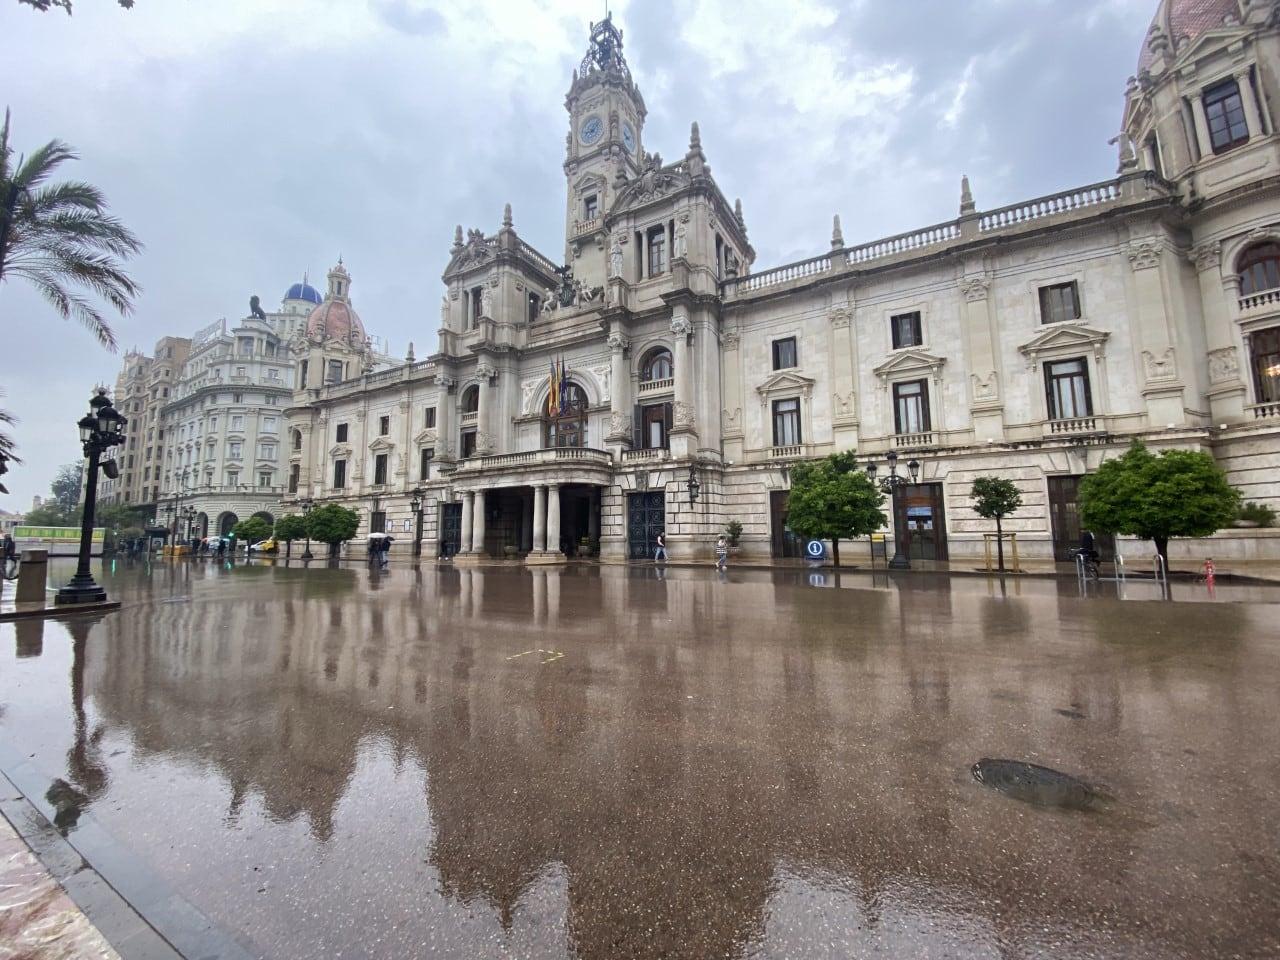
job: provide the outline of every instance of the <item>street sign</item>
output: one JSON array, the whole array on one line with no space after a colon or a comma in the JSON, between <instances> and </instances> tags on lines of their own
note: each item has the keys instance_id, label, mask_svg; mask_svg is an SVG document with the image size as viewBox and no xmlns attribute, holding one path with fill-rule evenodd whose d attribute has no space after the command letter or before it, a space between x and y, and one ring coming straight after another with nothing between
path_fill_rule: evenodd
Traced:
<instances>
[{"instance_id":1,"label":"street sign","mask_svg":"<svg viewBox=\"0 0 1280 960\"><path fill-rule=\"evenodd\" d=\"M825 557L825 546L822 540L809 540L806 545L806 555L811 559L821 559Z\"/></svg>"}]
</instances>

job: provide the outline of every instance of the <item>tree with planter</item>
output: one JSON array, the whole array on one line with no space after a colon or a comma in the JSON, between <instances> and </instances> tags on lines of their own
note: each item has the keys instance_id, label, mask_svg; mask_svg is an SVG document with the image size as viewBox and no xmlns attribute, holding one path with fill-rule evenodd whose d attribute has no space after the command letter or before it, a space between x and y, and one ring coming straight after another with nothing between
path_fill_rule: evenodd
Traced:
<instances>
[{"instance_id":1,"label":"tree with planter","mask_svg":"<svg viewBox=\"0 0 1280 960\"><path fill-rule=\"evenodd\" d=\"M272 533L272 525L262 517L252 516L236 523L232 531L233 535L241 542L250 545L257 543L270 537Z\"/></svg>"},{"instance_id":2,"label":"tree with planter","mask_svg":"<svg viewBox=\"0 0 1280 960\"><path fill-rule=\"evenodd\" d=\"M1240 494L1228 482L1224 472L1207 452L1172 449L1153 455L1141 441L1135 440L1126 454L1106 462L1081 481L1079 489L1080 518L1086 527L1151 539L1167 570L1168 566L1168 540L1173 537L1204 537L1232 524L1239 510Z\"/></svg>"},{"instance_id":3,"label":"tree with planter","mask_svg":"<svg viewBox=\"0 0 1280 960\"><path fill-rule=\"evenodd\" d=\"M354 537L359 526L359 516L354 510L330 503L315 508L305 517L306 533L314 540L329 544L329 558L337 558L340 544Z\"/></svg>"},{"instance_id":4,"label":"tree with planter","mask_svg":"<svg viewBox=\"0 0 1280 960\"><path fill-rule=\"evenodd\" d=\"M307 532L305 519L301 515L287 514L282 516L276 521L275 532L275 539L286 543L286 559L291 558L291 545L294 540L306 538Z\"/></svg>"},{"instance_id":5,"label":"tree with planter","mask_svg":"<svg viewBox=\"0 0 1280 960\"><path fill-rule=\"evenodd\" d=\"M997 530L997 547L998 571L1004 572L1002 518L1011 514L1022 504L1022 494L1015 484L1008 479L991 476L975 478L970 495L974 502L973 509L977 514L985 519L995 519Z\"/></svg>"}]
</instances>

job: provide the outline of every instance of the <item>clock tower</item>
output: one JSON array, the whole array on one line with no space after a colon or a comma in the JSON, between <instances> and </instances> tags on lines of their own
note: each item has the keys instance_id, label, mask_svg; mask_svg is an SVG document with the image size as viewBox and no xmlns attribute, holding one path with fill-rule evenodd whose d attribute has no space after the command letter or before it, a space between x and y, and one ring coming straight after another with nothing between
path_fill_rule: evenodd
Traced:
<instances>
[{"instance_id":1,"label":"clock tower","mask_svg":"<svg viewBox=\"0 0 1280 960\"><path fill-rule=\"evenodd\" d=\"M564 168L567 182L565 262L572 268L574 279L589 288L602 287L606 284L610 242L604 220L621 185L639 175L641 169L643 121L647 112L641 94L635 85L623 55L622 33L614 26L609 13L605 20L591 24L590 47L577 71L564 103L571 119Z\"/></svg>"}]
</instances>

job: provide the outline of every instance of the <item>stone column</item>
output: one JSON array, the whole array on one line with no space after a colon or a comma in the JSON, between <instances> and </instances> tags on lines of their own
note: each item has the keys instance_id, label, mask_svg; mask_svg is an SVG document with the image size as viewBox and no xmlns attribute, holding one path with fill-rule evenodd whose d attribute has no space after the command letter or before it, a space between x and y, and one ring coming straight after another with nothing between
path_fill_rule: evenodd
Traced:
<instances>
[{"instance_id":1,"label":"stone column","mask_svg":"<svg viewBox=\"0 0 1280 960\"><path fill-rule=\"evenodd\" d=\"M492 452L494 445L489 420L492 403L491 393L493 379L496 375L496 370L487 363L482 362L477 365L476 373L479 380L476 432L476 450L478 455L486 455Z\"/></svg>"},{"instance_id":2,"label":"stone column","mask_svg":"<svg viewBox=\"0 0 1280 960\"><path fill-rule=\"evenodd\" d=\"M454 419L454 395L450 392L455 385L455 381L449 377L436 376L436 383L438 388L436 401L437 419L437 437L436 458L452 460L456 455Z\"/></svg>"},{"instance_id":3,"label":"stone column","mask_svg":"<svg viewBox=\"0 0 1280 960\"><path fill-rule=\"evenodd\" d=\"M631 422L632 415L631 382L626 355L630 345L629 339L616 332L609 334L607 343L611 351L611 373L610 424L607 441L617 443L630 442L634 426Z\"/></svg>"},{"instance_id":4,"label":"stone column","mask_svg":"<svg viewBox=\"0 0 1280 960\"><path fill-rule=\"evenodd\" d=\"M1251 139L1261 136L1264 132L1257 104L1250 79L1250 71L1247 67L1233 75L1237 84L1246 121L1248 132Z\"/></svg>"},{"instance_id":5,"label":"stone column","mask_svg":"<svg viewBox=\"0 0 1280 960\"><path fill-rule=\"evenodd\" d=\"M999 359L994 343L989 295L992 280L985 272L964 277L957 283L966 302L963 310L965 346L971 377L970 421L976 441L1003 440L1003 402L1000 384Z\"/></svg>"},{"instance_id":6,"label":"stone column","mask_svg":"<svg viewBox=\"0 0 1280 960\"><path fill-rule=\"evenodd\" d=\"M1191 251L1190 258L1197 270L1205 329L1208 384L1207 394L1214 424L1236 422L1243 419L1248 387L1241 375L1241 365L1235 327L1231 318L1238 309L1238 274L1224 275L1221 269L1221 244L1215 241L1196 246Z\"/></svg>"},{"instance_id":7,"label":"stone column","mask_svg":"<svg viewBox=\"0 0 1280 960\"><path fill-rule=\"evenodd\" d=\"M558 484L552 484L547 487L546 535L547 539L547 553L560 553L560 501Z\"/></svg>"},{"instance_id":8,"label":"stone column","mask_svg":"<svg viewBox=\"0 0 1280 960\"><path fill-rule=\"evenodd\" d=\"M1213 148L1201 94L1196 94L1191 100L1194 124L1198 147L1199 159L1213 155Z\"/></svg>"},{"instance_id":9,"label":"stone column","mask_svg":"<svg viewBox=\"0 0 1280 960\"><path fill-rule=\"evenodd\" d=\"M1183 381L1179 374L1178 359L1172 342L1167 305L1164 298L1161 264L1166 244L1162 237L1154 236L1130 241L1125 250L1133 273L1133 281L1136 294L1137 320L1134 331L1135 346L1142 346L1144 384L1141 391L1146 403L1149 426L1185 425L1186 417Z\"/></svg>"},{"instance_id":10,"label":"stone column","mask_svg":"<svg viewBox=\"0 0 1280 960\"><path fill-rule=\"evenodd\" d=\"M532 552L542 552L546 550L546 531L547 515L546 502L547 487L538 484L534 488L533 526L533 535Z\"/></svg>"},{"instance_id":11,"label":"stone column","mask_svg":"<svg viewBox=\"0 0 1280 960\"><path fill-rule=\"evenodd\" d=\"M473 511L472 538L472 552L478 554L485 554L485 532L486 518L485 495L484 491L477 491L475 495L475 505Z\"/></svg>"},{"instance_id":12,"label":"stone column","mask_svg":"<svg viewBox=\"0 0 1280 960\"><path fill-rule=\"evenodd\" d=\"M459 554L467 554L471 552L475 495L471 492L463 492L462 497L462 512L459 550Z\"/></svg>"},{"instance_id":13,"label":"stone column","mask_svg":"<svg viewBox=\"0 0 1280 960\"><path fill-rule=\"evenodd\" d=\"M688 343L688 337L692 328L689 320L682 310L673 317L670 327L673 335L674 396L673 426L672 435L668 440L672 457L679 459L694 456L697 436L695 412L693 401L693 374L691 368L691 353Z\"/></svg>"}]
</instances>

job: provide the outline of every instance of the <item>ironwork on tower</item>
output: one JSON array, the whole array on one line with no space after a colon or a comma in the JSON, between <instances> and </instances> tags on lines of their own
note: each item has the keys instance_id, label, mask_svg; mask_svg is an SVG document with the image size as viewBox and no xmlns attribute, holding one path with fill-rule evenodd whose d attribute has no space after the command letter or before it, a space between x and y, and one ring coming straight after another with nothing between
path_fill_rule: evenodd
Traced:
<instances>
[{"instance_id":1,"label":"ironwork on tower","mask_svg":"<svg viewBox=\"0 0 1280 960\"><path fill-rule=\"evenodd\" d=\"M580 66L580 73L584 75L593 69L617 71L629 79L630 73L623 54L623 33L612 24L612 13L608 12L604 20L591 24L590 47Z\"/></svg>"}]
</instances>

